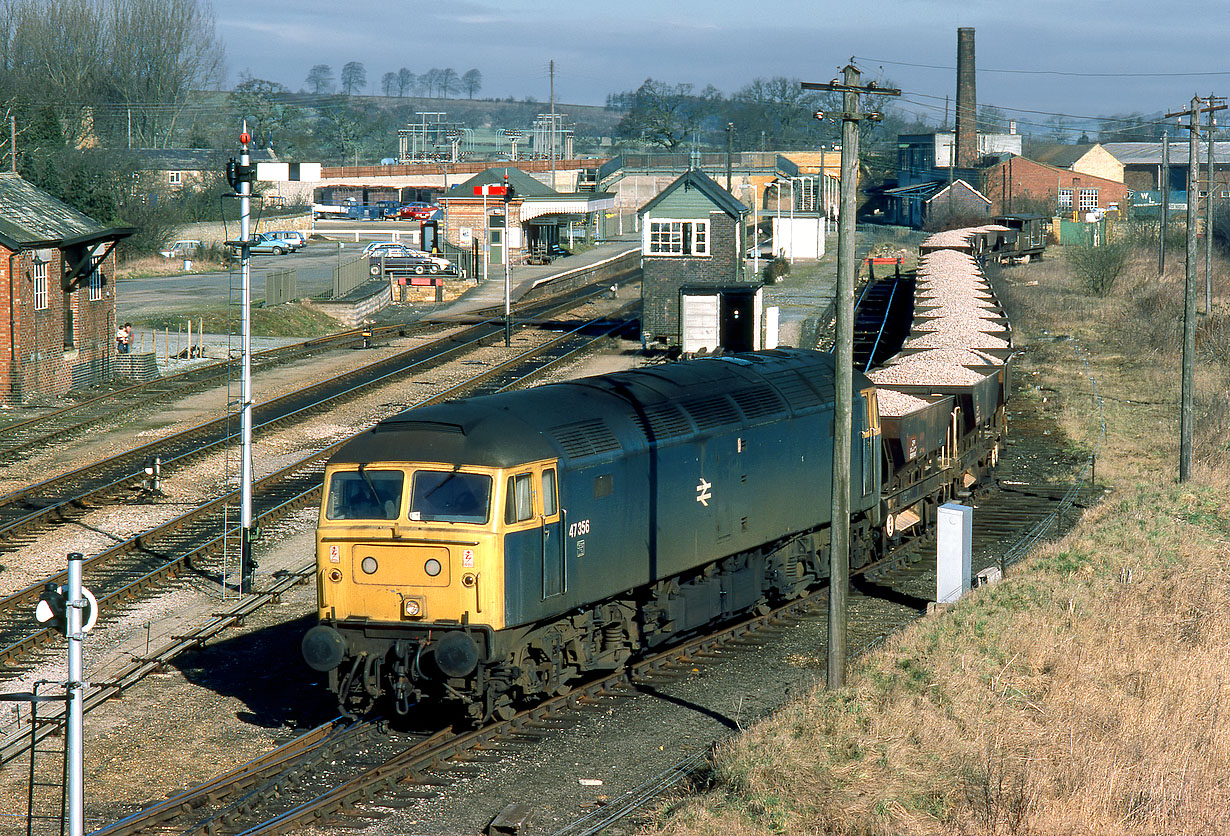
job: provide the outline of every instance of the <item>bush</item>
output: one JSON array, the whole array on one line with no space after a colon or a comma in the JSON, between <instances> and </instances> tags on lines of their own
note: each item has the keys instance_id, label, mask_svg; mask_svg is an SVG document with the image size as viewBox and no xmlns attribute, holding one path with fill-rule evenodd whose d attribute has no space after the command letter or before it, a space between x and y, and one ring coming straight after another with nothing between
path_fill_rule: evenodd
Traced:
<instances>
[{"instance_id":1,"label":"bush","mask_svg":"<svg viewBox=\"0 0 1230 836\"><path fill-rule=\"evenodd\" d=\"M1098 247L1071 247L1064 250L1067 262L1087 291L1099 296L1107 296L1115 283L1125 270L1132 250L1131 244L1126 241L1117 241Z\"/></svg>"},{"instance_id":2,"label":"bush","mask_svg":"<svg viewBox=\"0 0 1230 836\"><path fill-rule=\"evenodd\" d=\"M766 284L775 284L779 282L790 273L790 264L788 260L782 256L778 256L768 261L763 269L764 280Z\"/></svg>"}]
</instances>

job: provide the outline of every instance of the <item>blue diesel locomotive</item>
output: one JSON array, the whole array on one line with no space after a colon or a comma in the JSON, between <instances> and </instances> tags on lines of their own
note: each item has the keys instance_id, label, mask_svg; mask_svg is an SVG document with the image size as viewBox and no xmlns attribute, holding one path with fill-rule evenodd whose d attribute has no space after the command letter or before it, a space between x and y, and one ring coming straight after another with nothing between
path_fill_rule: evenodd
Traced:
<instances>
[{"instance_id":1,"label":"blue diesel locomotive","mask_svg":"<svg viewBox=\"0 0 1230 836\"><path fill-rule=\"evenodd\" d=\"M317 537L319 624L306 633L302 648L308 664L327 675L345 713L360 713L388 697L401 713L421 702L452 703L474 720L510 714L523 700L559 691L583 672L618 668L633 654L727 618L803 594L827 574L835 387L831 354L800 350L775 350L662 365L410 410L382 422L345 445L328 463ZM875 386L855 373L853 436L836 449L851 459L852 552L865 555L880 547L882 454Z\"/></svg>"}]
</instances>

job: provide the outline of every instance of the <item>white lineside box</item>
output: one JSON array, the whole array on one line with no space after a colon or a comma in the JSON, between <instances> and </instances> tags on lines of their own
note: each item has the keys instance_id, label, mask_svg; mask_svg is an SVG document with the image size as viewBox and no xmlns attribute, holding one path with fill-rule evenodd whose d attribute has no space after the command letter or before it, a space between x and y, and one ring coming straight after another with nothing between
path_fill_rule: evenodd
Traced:
<instances>
[{"instance_id":1,"label":"white lineside box","mask_svg":"<svg viewBox=\"0 0 1230 836\"><path fill-rule=\"evenodd\" d=\"M971 581L973 508L956 503L946 503L938 508L937 525L937 603L955 603L970 589Z\"/></svg>"}]
</instances>

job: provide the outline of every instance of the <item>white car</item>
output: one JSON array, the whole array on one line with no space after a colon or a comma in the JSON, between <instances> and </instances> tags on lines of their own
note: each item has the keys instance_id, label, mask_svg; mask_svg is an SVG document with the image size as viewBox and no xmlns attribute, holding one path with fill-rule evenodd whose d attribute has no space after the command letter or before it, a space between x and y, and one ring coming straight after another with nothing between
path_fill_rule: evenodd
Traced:
<instances>
[{"instance_id":1,"label":"white car","mask_svg":"<svg viewBox=\"0 0 1230 836\"><path fill-rule=\"evenodd\" d=\"M268 233L270 235L296 244L296 249L300 249L306 245L307 239L303 232L295 230L276 230Z\"/></svg>"},{"instance_id":2,"label":"white car","mask_svg":"<svg viewBox=\"0 0 1230 836\"><path fill-rule=\"evenodd\" d=\"M175 241L168 249L160 251L161 255L166 258L183 258L195 256L203 245L201 240L194 239L183 239Z\"/></svg>"}]
</instances>

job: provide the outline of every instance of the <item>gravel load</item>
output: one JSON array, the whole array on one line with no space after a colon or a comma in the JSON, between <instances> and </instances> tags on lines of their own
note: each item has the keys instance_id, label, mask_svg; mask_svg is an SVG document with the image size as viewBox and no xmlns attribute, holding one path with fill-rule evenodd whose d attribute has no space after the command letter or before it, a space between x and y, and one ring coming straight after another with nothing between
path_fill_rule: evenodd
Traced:
<instances>
[{"instance_id":1,"label":"gravel load","mask_svg":"<svg viewBox=\"0 0 1230 836\"><path fill-rule=\"evenodd\" d=\"M889 389L878 389L877 394L877 401L879 413L882 417L898 417L906 415L928 406L931 402L919 397Z\"/></svg>"},{"instance_id":2,"label":"gravel load","mask_svg":"<svg viewBox=\"0 0 1230 836\"><path fill-rule=\"evenodd\" d=\"M1002 349L1011 347L1009 340L973 329L966 325L960 329L955 328L933 332L909 338L902 347L908 349L931 348L973 348Z\"/></svg>"},{"instance_id":3,"label":"gravel load","mask_svg":"<svg viewBox=\"0 0 1230 836\"><path fill-rule=\"evenodd\" d=\"M901 385L942 385L965 386L980 382L986 376L965 367L940 361L921 359L921 355L916 355L912 358L869 372L868 377L875 383L882 386Z\"/></svg>"},{"instance_id":4,"label":"gravel load","mask_svg":"<svg viewBox=\"0 0 1230 836\"><path fill-rule=\"evenodd\" d=\"M909 361L914 358L950 363L956 365L1002 365L1002 361L991 354L974 349L966 348L945 347L929 349L925 351L898 355L889 360L886 365L894 365Z\"/></svg>"}]
</instances>

